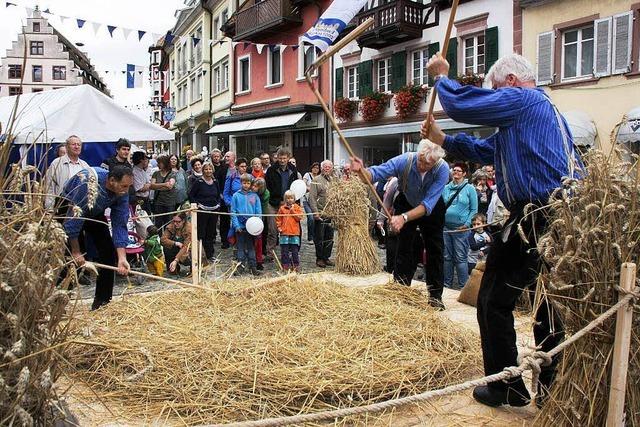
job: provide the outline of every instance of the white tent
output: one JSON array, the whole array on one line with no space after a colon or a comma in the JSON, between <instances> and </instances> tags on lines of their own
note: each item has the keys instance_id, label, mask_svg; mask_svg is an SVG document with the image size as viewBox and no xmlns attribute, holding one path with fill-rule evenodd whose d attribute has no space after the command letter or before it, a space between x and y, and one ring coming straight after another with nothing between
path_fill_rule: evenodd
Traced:
<instances>
[{"instance_id":1,"label":"white tent","mask_svg":"<svg viewBox=\"0 0 640 427\"><path fill-rule=\"evenodd\" d=\"M619 129L617 136L617 143L635 143L640 142L640 107L636 107L628 112L624 117Z\"/></svg>"},{"instance_id":2,"label":"white tent","mask_svg":"<svg viewBox=\"0 0 640 427\"><path fill-rule=\"evenodd\" d=\"M121 138L125 138L131 141L157 141L174 140L175 134L130 112L105 95L89 85L82 85L21 95L12 134L16 144L31 144L35 139L44 143L61 143L70 135L76 134L83 141L96 143L105 142L114 142ZM5 133L17 96L0 98L0 122Z\"/></svg>"}]
</instances>

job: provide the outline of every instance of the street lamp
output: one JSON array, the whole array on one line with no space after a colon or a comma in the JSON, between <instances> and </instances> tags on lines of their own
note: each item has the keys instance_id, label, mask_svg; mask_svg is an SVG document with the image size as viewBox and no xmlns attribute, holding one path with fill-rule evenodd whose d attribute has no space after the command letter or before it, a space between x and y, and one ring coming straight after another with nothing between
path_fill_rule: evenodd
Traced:
<instances>
[{"instance_id":1,"label":"street lamp","mask_svg":"<svg viewBox=\"0 0 640 427\"><path fill-rule=\"evenodd\" d=\"M196 142L195 123L195 117L191 114L187 122L188 126L192 131L192 137L193 135L192 144L192 149L195 153L196 149Z\"/></svg>"}]
</instances>

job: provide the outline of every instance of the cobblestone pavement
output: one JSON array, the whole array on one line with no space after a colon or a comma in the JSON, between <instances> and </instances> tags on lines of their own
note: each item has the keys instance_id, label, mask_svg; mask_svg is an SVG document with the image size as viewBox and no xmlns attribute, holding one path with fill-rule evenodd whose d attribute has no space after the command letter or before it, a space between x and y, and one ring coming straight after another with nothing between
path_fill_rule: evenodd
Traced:
<instances>
[{"instance_id":1,"label":"cobblestone pavement","mask_svg":"<svg viewBox=\"0 0 640 427\"><path fill-rule=\"evenodd\" d=\"M150 292L160 290L178 288L179 286L156 280L137 277L133 275L127 277L117 276L113 292L114 297L127 293ZM218 261L212 265L204 267L202 274L202 282L207 283L222 279L225 275L229 276L235 265L233 258L233 248L221 249L221 245L218 240L215 245L215 255ZM308 273L329 270L334 267L320 268L315 265L315 250L313 242L307 240L306 221L303 221L303 233L302 246L300 252L300 273ZM276 262L264 263L264 269L260 277L267 278L282 274ZM79 293L81 298L93 298L95 290L95 279L91 279L91 285L80 285ZM179 277L165 273L165 277L191 282L191 277ZM386 258L384 250L378 249L383 266ZM250 275L246 275L247 280L260 280ZM335 246L331 259L335 257ZM279 259L279 247L276 251ZM336 232L335 238L339 237Z\"/></svg>"}]
</instances>

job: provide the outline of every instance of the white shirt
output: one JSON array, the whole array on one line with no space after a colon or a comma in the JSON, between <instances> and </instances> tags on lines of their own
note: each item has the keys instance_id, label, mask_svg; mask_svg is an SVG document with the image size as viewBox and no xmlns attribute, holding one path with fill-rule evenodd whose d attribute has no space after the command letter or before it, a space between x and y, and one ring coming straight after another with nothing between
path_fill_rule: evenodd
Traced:
<instances>
[{"instance_id":1,"label":"white shirt","mask_svg":"<svg viewBox=\"0 0 640 427\"><path fill-rule=\"evenodd\" d=\"M45 178L45 191L50 195L45 198L45 207L49 209L53 208L55 203L55 197L61 194L67 181L72 177L82 170L90 167L84 160L79 159L75 162L71 161L67 154L53 160L49 166Z\"/></svg>"},{"instance_id":2,"label":"white shirt","mask_svg":"<svg viewBox=\"0 0 640 427\"><path fill-rule=\"evenodd\" d=\"M135 190L135 194L139 197L145 198L149 197L149 191L139 191L143 186L151 181L150 177L146 171L138 166L133 166L133 185Z\"/></svg>"}]
</instances>

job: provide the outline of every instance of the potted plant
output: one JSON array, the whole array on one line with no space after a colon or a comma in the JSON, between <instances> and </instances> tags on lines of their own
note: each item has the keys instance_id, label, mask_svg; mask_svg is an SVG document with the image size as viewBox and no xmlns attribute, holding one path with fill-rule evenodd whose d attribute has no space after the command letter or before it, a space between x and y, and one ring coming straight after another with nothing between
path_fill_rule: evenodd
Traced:
<instances>
[{"instance_id":1,"label":"potted plant","mask_svg":"<svg viewBox=\"0 0 640 427\"><path fill-rule=\"evenodd\" d=\"M416 85L410 84L399 89L394 98L394 103L398 117L403 119L417 112L424 97L428 90L429 89Z\"/></svg>"},{"instance_id":2,"label":"potted plant","mask_svg":"<svg viewBox=\"0 0 640 427\"><path fill-rule=\"evenodd\" d=\"M335 101L334 106L334 112L336 116L340 121L345 122L351 120L357 108L357 101L354 101L347 98L342 98Z\"/></svg>"},{"instance_id":3,"label":"potted plant","mask_svg":"<svg viewBox=\"0 0 640 427\"><path fill-rule=\"evenodd\" d=\"M385 93L377 92L377 91L368 95L363 98L360 106L360 110L363 120L368 121L374 121L380 118L384 112L387 106L387 103L391 95Z\"/></svg>"},{"instance_id":4,"label":"potted plant","mask_svg":"<svg viewBox=\"0 0 640 427\"><path fill-rule=\"evenodd\" d=\"M458 76L456 79L461 85L470 85L478 87L482 87L484 80L484 75L467 72L466 74Z\"/></svg>"}]
</instances>

